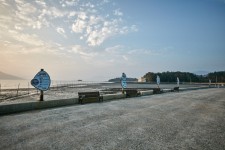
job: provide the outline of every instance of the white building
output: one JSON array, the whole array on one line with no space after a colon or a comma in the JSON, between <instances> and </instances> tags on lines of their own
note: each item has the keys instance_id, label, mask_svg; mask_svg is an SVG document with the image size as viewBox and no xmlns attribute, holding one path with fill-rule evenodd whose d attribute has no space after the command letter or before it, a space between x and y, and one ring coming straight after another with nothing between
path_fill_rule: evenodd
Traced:
<instances>
[{"instance_id":1,"label":"white building","mask_svg":"<svg viewBox=\"0 0 225 150\"><path fill-rule=\"evenodd\" d=\"M142 77L138 79L138 82L146 82L146 78Z\"/></svg>"}]
</instances>

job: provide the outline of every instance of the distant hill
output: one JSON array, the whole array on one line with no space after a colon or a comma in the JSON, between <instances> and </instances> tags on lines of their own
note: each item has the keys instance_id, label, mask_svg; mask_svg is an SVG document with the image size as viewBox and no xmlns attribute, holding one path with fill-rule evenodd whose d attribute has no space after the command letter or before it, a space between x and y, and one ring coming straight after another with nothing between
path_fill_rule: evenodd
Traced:
<instances>
[{"instance_id":1,"label":"distant hill","mask_svg":"<svg viewBox=\"0 0 225 150\"><path fill-rule=\"evenodd\" d=\"M186 72L178 72L180 71L175 72L171 72L167 71L168 72L156 73L150 72L146 73L143 77L147 79L145 80L148 82L155 82L156 80L157 75L159 75L161 83L162 82L176 82L176 78L179 77L180 81L183 82L209 82L210 79L213 82L225 82L225 71L221 71L209 73L205 75L197 75L192 73Z\"/></svg>"},{"instance_id":2,"label":"distant hill","mask_svg":"<svg viewBox=\"0 0 225 150\"><path fill-rule=\"evenodd\" d=\"M8 74L4 73L0 71L0 80L22 80L22 78Z\"/></svg>"},{"instance_id":3,"label":"distant hill","mask_svg":"<svg viewBox=\"0 0 225 150\"><path fill-rule=\"evenodd\" d=\"M129 82L137 82L139 80L136 78L126 78L126 81ZM121 78L116 78L108 80L110 82L120 82L121 80Z\"/></svg>"}]
</instances>

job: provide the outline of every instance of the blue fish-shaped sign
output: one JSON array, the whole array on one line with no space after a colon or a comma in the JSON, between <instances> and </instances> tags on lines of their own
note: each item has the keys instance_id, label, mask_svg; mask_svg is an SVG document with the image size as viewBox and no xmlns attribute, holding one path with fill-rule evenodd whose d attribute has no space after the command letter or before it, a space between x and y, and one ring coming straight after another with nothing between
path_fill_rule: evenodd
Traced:
<instances>
[{"instance_id":1,"label":"blue fish-shaped sign","mask_svg":"<svg viewBox=\"0 0 225 150\"><path fill-rule=\"evenodd\" d=\"M51 82L50 76L49 76L47 72L42 69L41 71L37 73L33 79L31 81L31 85L35 87L37 89L43 91L45 91L49 89Z\"/></svg>"}]
</instances>

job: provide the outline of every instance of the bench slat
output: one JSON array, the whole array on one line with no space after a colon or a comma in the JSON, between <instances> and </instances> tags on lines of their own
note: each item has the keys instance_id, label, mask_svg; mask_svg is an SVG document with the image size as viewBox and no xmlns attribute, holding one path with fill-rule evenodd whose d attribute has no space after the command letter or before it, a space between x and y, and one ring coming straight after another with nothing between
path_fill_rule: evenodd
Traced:
<instances>
[{"instance_id":1,"label":"bench slat","mask_svg":"<svg viewBox=\"0 0 225 150\"><path fill-rule=\"evenodd\" d=\"M173 91L178 91L179 93L179 87L174 87Z\"/></svg>"},{"instance_id":2,"label":"bench slat","mask_svg":"<svg viewBox=\"0 0 225 150\"><path fill-rule=\"evenodd\" d=\"M135 97L139 95L138 90L136 89L126 89L124 90L126 93L126 97Z\"/></svg>"},{"instance_id":3,"label":"bench slat","mask_svg":"<svg viewBox=\"0 0 225 150\"><path fill-rule=\"evenodd\" d=\"M101 94L98 92L78 92L78 95L79 103L83 104L84 102L88 103L86 102L98 102L103 101L103 97L99 95Z\"/></svg>"},{"instance_id":4,"label":"bench slat","mask_svg":"<svg viewBox=\"0 0 225 150\"><path fill-rule=\"evenodd\" d=\"M159 88L153 88L153 94L160 94L161 93L161 89Z\"/></svg>"}]
</instances>

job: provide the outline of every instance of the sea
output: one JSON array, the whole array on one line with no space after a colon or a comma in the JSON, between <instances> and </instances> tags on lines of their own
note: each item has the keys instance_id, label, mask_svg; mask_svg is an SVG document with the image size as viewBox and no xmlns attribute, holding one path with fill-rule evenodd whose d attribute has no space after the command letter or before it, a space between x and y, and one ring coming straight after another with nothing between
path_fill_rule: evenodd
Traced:
<instances>
[{"instance_id":1,"label":"sea","mask_svg":"<svg viewBox=\"0 0 225 150\"><path fill-rule=\"evenodd\" d=\"M26 88L30 88L32 87L29 80L0 80L0 88L3 89L11 89Z\"/></svg>"},{"instance_id":2,"label":"sea","mask_svg":"<svg viewBox=\"0 0 225 150\"><path fill-rule=\"evenodd\" d=\"M19 89L24 88L33 88L33 87L30 82L32 81L29 80L0 80L0 89L16 89L21 88ZM109 83L111 82L97 81L85 81L69 80L51 80L51 84L50 86L52 87L57 86L70 85L68 84L75 85L87 85L94 84L105 83Z\"/></svg>"}]
</instances>

